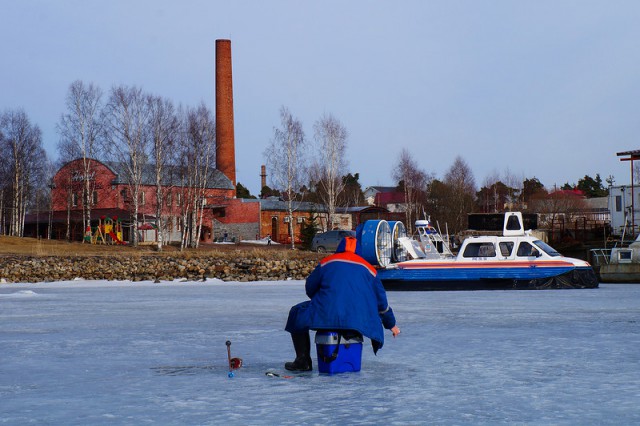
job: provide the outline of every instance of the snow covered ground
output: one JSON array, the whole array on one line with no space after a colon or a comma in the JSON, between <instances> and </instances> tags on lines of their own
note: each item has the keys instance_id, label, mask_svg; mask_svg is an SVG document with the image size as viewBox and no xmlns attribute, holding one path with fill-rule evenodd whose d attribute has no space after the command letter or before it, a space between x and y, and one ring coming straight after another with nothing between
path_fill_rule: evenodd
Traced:
<instances>
[{"instance_id":1,"label":"snow covered ground","mask_svg":"<svg viewBox=\"0 0 640 426\"><path fill-rule=\"evenodd\" d=\"M268 378L264 373L270 369L282 370L283 363L293 357L289 336L283 329L289 307L305 299L302 281L247 283L142 283L77 281L41 284L0 285L0 424L95 424L423 424L640 424L640 285L605 285L593 290L440 292L388 292L403 334L394 340L388 332L384 348L375 357L366 341L361 372L330 376L314 374L292 379ZM228 379L225 340L231 340L232 355L243 358L245 365Z\"/></svg>"}]
</instances>

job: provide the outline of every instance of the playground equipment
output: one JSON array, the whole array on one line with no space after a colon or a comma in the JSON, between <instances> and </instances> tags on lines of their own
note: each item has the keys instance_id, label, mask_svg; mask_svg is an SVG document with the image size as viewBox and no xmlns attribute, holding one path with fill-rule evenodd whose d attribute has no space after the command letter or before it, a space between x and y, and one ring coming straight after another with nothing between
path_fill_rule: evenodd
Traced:
<instances>
[{"instance_id":1,"label":"playground equipment","mask_svg":"<svg viewBox=\"0 0 640 426\"><path fill-rule=\"evenodd\" d=\"M104 216L99 218L97 226L92 228L87 227L84 238L86 242L90 242L93 244L126 244L122 239L122 226L121 221L117 217L111 218Z\"/></svg>"}]
</instances>

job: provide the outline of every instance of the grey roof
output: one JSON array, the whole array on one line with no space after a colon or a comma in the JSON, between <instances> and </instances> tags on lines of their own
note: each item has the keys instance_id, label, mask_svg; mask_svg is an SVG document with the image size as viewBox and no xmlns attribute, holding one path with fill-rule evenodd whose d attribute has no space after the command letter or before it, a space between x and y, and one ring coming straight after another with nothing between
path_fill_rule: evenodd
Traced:
<instances>
[{"instance_id":1,"label":"grey roof","mask_svg":"<svg viewBox=\"0 0 640 426\"><path fill-rule=\"evenodd\" d=\"M230 179L221 172L214 168L209 168L209 176L206 188L211 189L235 189ZM182 186L181 173L181 167L177 166L164 166L161 182L163 186L173 186L178 187ZM147 164L143 167L142 180L142 184L152 186L156 184L156 175L155 164ZM127 184L127 181L124 179L123 164L118 162L102 162L116 174L114 181L115 184Z\"/></svg>"},{"instance_id":2,"label":"grey roof","mask_svg":"<svg viewBox=\"0 0 640 426\"><path fill-rule=\"evenodd\" d=\"M607 210L608 208L608 203L609 197L593 197L595 198L590 198L583 200L585 204L588 208L593 209Z\"/></svg>"},{"instance_id":3,"label":"grey roof","mask_svg":"<svg viewBox=\"0 0 640 426\"><path fill-rule=\"evenodd\" d=\"M261 199L259 200L262 210L279 211L286 211L288 208L288 202L282 200L268 199ZM293 207L295 211L300 211L321 213L326 212L326 208L322 205L316 203L293 201Z\"/></svg>"},{"instance_id":4,"label":"grey roof","mask_svg":"<svg viewBox=\"0 0 640 426\"><path fill-rule=\"evenodd\" d=\"M370 186L366 188L365 187L365 192L369 190L375 191L378 192L395 192L398 188L394 186Z\"/></svg>"}]
</instances>

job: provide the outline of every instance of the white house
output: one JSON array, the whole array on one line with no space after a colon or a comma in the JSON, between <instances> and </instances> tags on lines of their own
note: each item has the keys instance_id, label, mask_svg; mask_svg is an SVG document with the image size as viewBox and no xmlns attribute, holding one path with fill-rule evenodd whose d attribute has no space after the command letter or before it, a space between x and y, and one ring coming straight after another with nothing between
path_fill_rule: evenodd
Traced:
<instances>
[{"instance_id":1,"label":"white house","mask_svg":"<svg viewBox=\"0 0 640 426\"><path fill-rule=\"evenodd\" d=\"M624 233L629 236L637 235L640 230L640 185L633 185L633 194L631 185L624 185L620 186L609 186L608 206L611 216L612 235L620 236ZM632 230L633 221L635 223Z\"/></svg>"},{"instance_id":2,"label":"white house","mask_svg":"<svg viewBox=\"0 0 640 426\"><path fill-rule=\"evenodd\" d=\"M368 186L363 192L364 198L368 205L374 205L375 203L376 194L380 193L384 193L397 191L397 187L381 186Z\"/></svg>"}]
</instances>

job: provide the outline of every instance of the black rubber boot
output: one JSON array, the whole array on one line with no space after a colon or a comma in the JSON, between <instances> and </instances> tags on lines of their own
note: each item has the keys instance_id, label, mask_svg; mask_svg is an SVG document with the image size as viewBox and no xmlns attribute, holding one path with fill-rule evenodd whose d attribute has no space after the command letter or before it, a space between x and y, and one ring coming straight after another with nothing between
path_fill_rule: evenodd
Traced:
<instances>
[{"instance_id":1,"label":"black rubber boot","mask_svg":"<svg viewBox=\"0 0 640 426\"><path fill-rule=\"evenodd\" d=\"M312 371L312 360L310 356L310 338L308 332L301 333L291 333L294 348L296 353L296 359L292 362L285 363L285 369L289 371Z\"/></svg>"}]
</instances>

